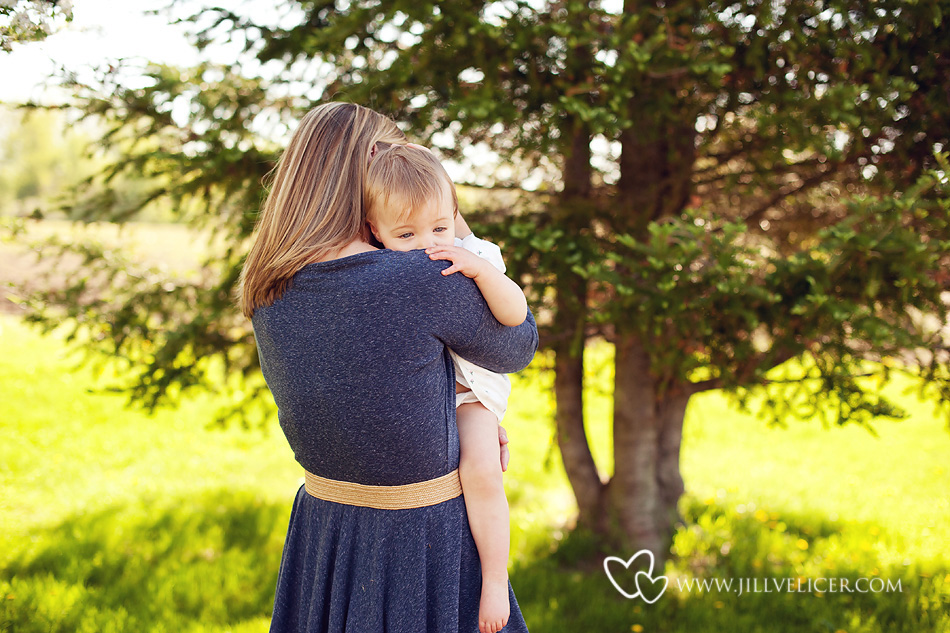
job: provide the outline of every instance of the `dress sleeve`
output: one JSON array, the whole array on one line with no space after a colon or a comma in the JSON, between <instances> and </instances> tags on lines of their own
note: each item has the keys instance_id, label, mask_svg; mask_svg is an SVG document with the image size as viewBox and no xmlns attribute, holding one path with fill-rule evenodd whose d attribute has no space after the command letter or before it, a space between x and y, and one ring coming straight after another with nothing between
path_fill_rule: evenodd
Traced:
<instances>
[{"instance_id":1,"label":"dress sleeve","mask_svg":"<svg viewBox=\"0 0 950 633\"><path fill-rule=\"evenodd\" d=\"M538 346L538 334L535 320L529 308L525 322L515 327L503 326L494 317L474 281L459 273L443 276L441 272L452 264L446 261L429 261L427 255L420 299L426 304L424 309L429 316L433 334L461 357L489 370L500 373L511 373L519 371L531 363Z\"/></svg>"}]
</instances>

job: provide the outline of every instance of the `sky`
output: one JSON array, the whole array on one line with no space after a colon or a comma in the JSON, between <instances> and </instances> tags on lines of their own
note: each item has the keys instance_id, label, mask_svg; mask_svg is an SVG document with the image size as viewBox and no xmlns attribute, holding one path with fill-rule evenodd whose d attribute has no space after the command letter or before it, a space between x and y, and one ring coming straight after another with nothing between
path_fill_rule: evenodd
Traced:
<instances>
[{"instance_id":1,"label":"sky","mask_svg":"<svg viewBox=\"0 0 950 633\"><path fill-rule=\"evenodd\" d=\"M15 44L13 51L7 53L0 51L0 102L21 102L33 99L43 101L55 99L55 94L45 89L46 77L61 66L78 71L83 68L120 58L139 58L179 65L189 65L197 61L197 54L188 42L183 27L170 25L168 17L146 15L147 10L160 8L168 2L152 0L75 0L74 5L74 21L41 42Z\"/></svg>"}]
</instances>

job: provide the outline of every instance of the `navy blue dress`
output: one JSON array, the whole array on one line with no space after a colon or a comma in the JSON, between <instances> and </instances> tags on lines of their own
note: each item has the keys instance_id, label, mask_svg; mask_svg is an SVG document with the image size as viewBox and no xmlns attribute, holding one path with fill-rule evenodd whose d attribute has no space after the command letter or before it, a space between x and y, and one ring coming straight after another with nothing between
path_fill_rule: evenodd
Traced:
<instances>
[{"instance_id":1,"label":"navy blue dress","mask_svg":"<svg viewBox=\"0 0 950 633\"><path fill-rule=\"evenodd\" d=\"M423 251L402 252L379 250L308 265L296 274L288 291L271 306L257 308L252 319L264 376L278 406L280 424L299 464L321 477L373 485L402 485L440 477L459 466L459 440L455 417L454 371L448 349L495 372L516 372L530 363L539 342L533 315L518 327L504 327L495 320L473 281L460 274L440 275L450 263L430 260ZM271 632L345 633L477 633L481 582L480 563L468 522L463 497L420 509L382 510L345 505L312 498L301 486L294 503L280 567ZM510 585L511 618L504 631L513 633L528 631Z\"/></svg>"}]
</instances>

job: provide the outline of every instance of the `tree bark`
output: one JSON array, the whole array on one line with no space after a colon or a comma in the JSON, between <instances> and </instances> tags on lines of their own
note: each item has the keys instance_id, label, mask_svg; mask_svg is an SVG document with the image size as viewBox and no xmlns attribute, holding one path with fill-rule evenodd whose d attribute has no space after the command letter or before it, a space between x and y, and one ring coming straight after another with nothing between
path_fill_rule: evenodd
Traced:
<instances>
[{"instance_id":1,"label":"tree bark","mask_svg":"<svg viewBox=\"0 0 950 633\"><path fill-rule=\"evenodd\" d=\"M585 430L583 407L583 383L584 365L583 352L576 353L570 340L559 340L555 347L555 386L556 405L555 418L558 443L564 467L578 505L578 525L596 530L601 506L600 502L603 486L591 453ZM568 318L571 311L565 306L559 305L558 316Z\"/></svg>"},{"instance_id":2,"label":"tree bark","mask_svg":"<svg viewBox=\"0 0 950 633\"><path fill-rule=\"evenodd\" d=\"M657 405L657 418L659 427L658 442L658 457L656 471L656 477L658 489L658 499L656 519L667 552L671 546L677 526L682 524L682 518L678 510L678 501L685 491L685 487L680 470L680 453L684 418L690 396L689 392L678 392L665 396Z\"/></svg>"},{"instance_id":3,"label":"tree bark","mask_svg":"<svg viewBox=\"0 0 950 633\"><path fill-rule=\"evenodd\" d=\"M588 285L586 280L570 270L559 271L556 290L555 331L561 334L553 346L555 354L555 382L557 439L566 473L579 507L578 524L595 530L600 514L603 486L587 441L583 408L584 351ZM568 140L563 169L564 188L560 195L561 205L555 212L562 214L561 221L573 231L585 230L588 221L586 216L575 214L574 205L586 202L591 189L590 132L586 125L579 119L564 122L563 137Z\"/></svg>"},{"instance_id":4,"label":"tree bark","mask_svg":"<svg viewBox=\"0 0 950 633\"><path fill-rule=\"evenodd\" d=\"M655 385L650 373L650 359L635 335L618 334L616 344L614 399L614 453L615 473L608 486L608 511L611 532L622 538L624 547L630 551L650 550L659 565L668 555L657 518L660 507L659 487L657 473L660 458L659 445L660 430L655 403Z\"/></svg>"}]
</instances>

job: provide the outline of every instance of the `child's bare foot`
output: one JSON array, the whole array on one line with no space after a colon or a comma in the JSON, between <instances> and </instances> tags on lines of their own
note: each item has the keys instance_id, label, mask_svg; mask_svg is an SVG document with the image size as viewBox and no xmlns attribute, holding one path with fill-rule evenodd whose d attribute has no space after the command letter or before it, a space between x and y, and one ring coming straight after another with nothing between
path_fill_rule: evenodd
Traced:
<instances>
[{"instance_id":1,"label":"child's bare foot","mask_svg":"<svg viewBox=\"0 0 950 633\"><path fill-rule=\"evenodd\" d=\"M479 633L498 633L506 625L510 615L510 607L507 575L505 573L504 578L483 578L479 612Z\"/></svg>"}]
</instances>

